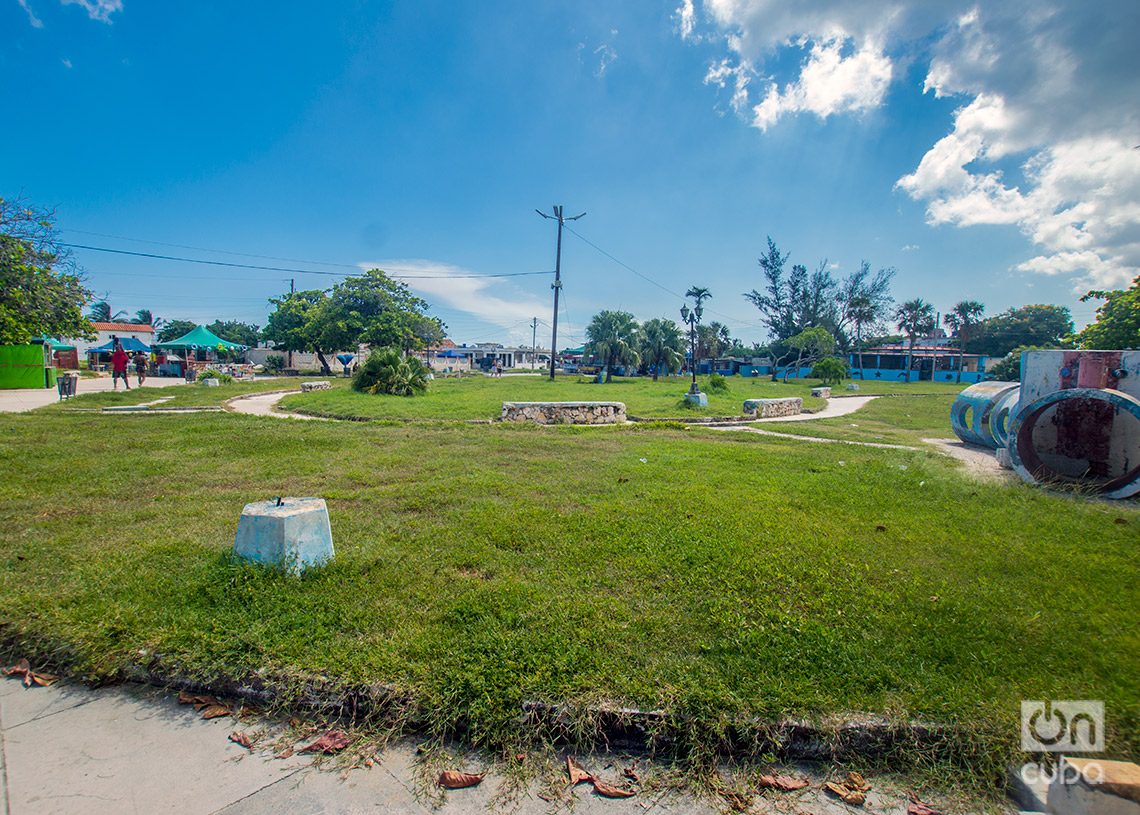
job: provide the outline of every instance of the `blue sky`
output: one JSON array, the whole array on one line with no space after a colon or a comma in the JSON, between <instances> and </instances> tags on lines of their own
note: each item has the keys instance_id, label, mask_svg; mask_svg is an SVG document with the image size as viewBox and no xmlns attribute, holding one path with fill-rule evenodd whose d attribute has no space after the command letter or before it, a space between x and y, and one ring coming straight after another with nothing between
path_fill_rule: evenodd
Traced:
<instances>
[{"instance_id":1,"label":"blue sky","mask_svg":"<svg viewBox=\"0 0 1140 815\"><path fill-rule=\"evenodd\" d=\"M756 262L769 237L810 269L826 258L840 278L867 262L896 268L895 299L922 297L944 312L961 299L981 300L990 314L1032 302L1068 305L1079 325L1092 319L1096 304L1077 301L1088 288L1125 288L1140 271L1140 79L1140 3L987 3L860 0L672 0L666 3L380 2L156 4L122 0L0 0L0 98L9 120L0 131L0 193L55 207L65 241L86 246L295 270L275 271L211 266L76 249L92 289L119 310L201 321L232 318L264 325L269 298L296 288L326 288L355 269L377 266L405 279L446 323L456 342L530 342L532 316L549 345L552 276L481 277L553 270L555 226L534 212L561 203L568 215L588 212L564 238L560 347L581 341L590 316L605 307L676 319L685 289L702 284L713 292L705 312L747 343L765 339L756 310L741 294L762 285Z\"/></svg>"}]
</instances>

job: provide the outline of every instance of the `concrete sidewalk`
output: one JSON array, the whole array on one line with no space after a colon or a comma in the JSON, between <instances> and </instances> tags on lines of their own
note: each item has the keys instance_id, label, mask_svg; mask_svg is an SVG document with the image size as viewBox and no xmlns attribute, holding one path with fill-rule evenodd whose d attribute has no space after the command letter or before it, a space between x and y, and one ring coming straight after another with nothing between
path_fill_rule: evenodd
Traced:
<instances>
[{"instance_id":1,"label":"concrete sidewalk","mask_svg":"<svg viewBox=\"0 0 1140 815\"><path fill-rule=\"evenodd\" d=\"M57 388L43 389L18 389L0 390L0 412L24 412L61 401ZM77 382L77 395L114 390L112 377L81 378ZM162 388L184 384L185 380L180 377L148 377L144 382L143 388L155 387ZM132 375L130 382L132 391L136 388L136 378ZM121 382L119 389L122 390Z\"/></svg>"},{"instance_id":2,"label":"concrete sidewalk","mask_svg":"<svg viewBox=\"0 0 1140 815\"><path fill-rule=\"evenodd\" d=\"M75 684L25 688L19 680L0 678L0 757L4 787L0 811L6 815L118 815L125 813L177 813L188 815L348 815L354 813L481 815L490 812L529 814L571 812L586 815L663 815L667 813L705 815L729 810L728 804L660 791L643 791L628 799L603 798L585 784L569 789L560 768L555 794L543 793L537 779L510 795L504 778L491 772L478 787L444 792L434 782L439 770L425 771L413 743L405 742L374 756L372 767L337 768L333 759L318 769L310 755L295 754L279 759L283 743L268 744L271 737L284 738L282 725L258 716L242 721L230 716L203 721L191 705L180 705L175 694L140 686L121 686L92 690ZM865 811L871 815L906 815L906 795L877 778L864 806L853 809L820 789L824 776L796 768L813 783L796 792L767 791L753 798L747 811L832 815ZM612 756L579 756L582 763L608 781L621 783ZM234 730L266 734L251 751L228 739ZM462 770L482 772L478 757L469 757Z\"/></svg>"}]
</instances>

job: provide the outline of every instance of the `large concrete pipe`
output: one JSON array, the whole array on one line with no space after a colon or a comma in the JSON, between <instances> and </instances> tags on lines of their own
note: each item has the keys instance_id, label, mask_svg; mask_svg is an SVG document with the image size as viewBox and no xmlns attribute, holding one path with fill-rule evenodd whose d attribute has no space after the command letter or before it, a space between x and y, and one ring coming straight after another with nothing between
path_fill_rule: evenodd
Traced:
<instances>
[{"instance_id":1,"label":"large concrete pipe","mask_svg":"<svg viewBox=\"0 0 1140 815\"><path fill-rule=\"evenodd\" d=\"M1072 485L1112 499L1127 498L1140 493L1140 399L1114 389L1074 388L1049 393L1021 407L1009 427L1009 455L1014 469L1025 482Z\"/></svg>"},{"instance_id":2,"label":"large concrete pipe","mask_svg":"<svg viewBox=\"0 0 1140 815\"><path fill-rule=\"evenodd\" d=\"M1017 404L1020 385L1014 382L988 381L975 384L960 393L951 407L951 423L954 431L962 441L994 449L1005 446L1005 433L1011 408ZM1004 407L1004 413L998 413Z\"/></svg>"}]
</instances>

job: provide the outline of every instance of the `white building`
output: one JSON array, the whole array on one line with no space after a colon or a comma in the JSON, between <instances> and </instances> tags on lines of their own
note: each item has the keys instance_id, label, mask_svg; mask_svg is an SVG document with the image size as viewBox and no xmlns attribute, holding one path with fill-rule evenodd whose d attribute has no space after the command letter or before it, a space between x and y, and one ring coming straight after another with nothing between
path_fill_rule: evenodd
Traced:
<instances>
[{"instance_id":1,"label":"white building","mask_svg":"<svg viewBox=\"0 0 1140 815\"><path fill-rule=\"evenodd\" d=\"M120 339L131 337L136 339L149 347L153 345L156 340L154 328L150 325L144 325L129 323L116 323L95 322L91 323L97 331L97 339L90 341L81 338L72 340L79 358L83 359L89 349L109 343L113 337Z\"/></svg>"}]
</instances>

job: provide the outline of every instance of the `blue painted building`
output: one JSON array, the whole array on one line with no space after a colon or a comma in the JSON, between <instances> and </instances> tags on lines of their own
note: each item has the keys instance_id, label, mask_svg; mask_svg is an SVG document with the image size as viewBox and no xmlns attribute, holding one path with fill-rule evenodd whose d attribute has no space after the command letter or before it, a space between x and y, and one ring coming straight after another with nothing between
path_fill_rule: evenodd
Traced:
<instances>
[{"instance_id":1,"label":"blue painted building","mask_svg":"<svg viewBox=\"0 0 1140 815\"><path fill-rule=\"evenodd\" d=\"M959 382L958 366L961 360L962 368L960 382L976 383L986 378L985 368L988 358L983 355L965 354L960 358L956 350L946 345L916 345L911 354L906 344L877 347L849 356L849 377L855 379L901 382L931 381L936 382Z\"/></svg>"}]
</instances>

